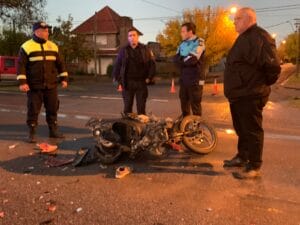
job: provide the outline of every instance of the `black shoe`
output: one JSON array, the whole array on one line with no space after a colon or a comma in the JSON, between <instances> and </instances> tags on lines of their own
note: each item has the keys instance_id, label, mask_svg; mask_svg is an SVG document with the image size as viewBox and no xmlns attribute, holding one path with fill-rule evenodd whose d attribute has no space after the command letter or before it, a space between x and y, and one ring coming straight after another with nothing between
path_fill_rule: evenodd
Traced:
<instances>
[{"instance_id":1,"label":"black shoe","mask_svg":"<svg viewBox=\"0 0 300 225\"><path fill-rule=\"evenodd\" d=\"M37 141L35 137L36 131L36 126L29 126L29 130L28 143L36 143Z\"/></svg>"},{"instance_id":2,"label":"black shoe","mask_svg":"<svg viewBox=\"0 0 300 225\"><path fill-rule=\"evenodd\" d=\"M241 158L236 156L237 157L232 158L234 159L228 160L224 160L224 162L223 167L244 167L246 165L246 161L242 159Z\"/></svg>"},{"instance_id":3,"label":"black shoe","mask_svg":"<svg viewBox=\"0 0 300 225\"><path fill-rule=\"evenodd\" d=\"M232 173L233 176L238 179L255 179L260 177L261 175L259 168L256 169L249 167L247 168L242 172L240 172Z\"/></svg>"},{"instance_id":4,"label":"black shoe","mask_svg":"<svg viewBox=\"0 0 300 225\"><path fill-rule=\"evenodd\" d=\"M60 132L56 129L49 129L49 137L52 138L65 138L65 135L64 137L63 133Z\"/></svg>"}]
</instances>

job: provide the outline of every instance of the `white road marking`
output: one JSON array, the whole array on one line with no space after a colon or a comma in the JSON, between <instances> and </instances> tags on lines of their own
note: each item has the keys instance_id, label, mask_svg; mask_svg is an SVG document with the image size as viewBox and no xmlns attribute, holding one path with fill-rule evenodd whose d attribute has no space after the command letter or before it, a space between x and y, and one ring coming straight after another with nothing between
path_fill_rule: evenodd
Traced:
<instances>
[{"instance_id":1,"label":"white road marking","mask_svg":"<svg viewBox=\"0 0 300 225\"><path fill-rule=\"evenodd\" d=\"M273 133L265 133L265 138L272 139L290 140L296 141L300 141L300 136L294 135L279 134ZM229 135L236 135L235 131L232 129L225 129L221 128L217 128L216 127L217 131L225 133Z\"/></svg>"},{"instance_id":2,"label":"white road marking","mask_svg":"<svg viewBox=\"0 0 300 225\"><path fill-rule=\"evenodd\" d=\"M166 99L151 99L150 101L158 102L167 103L170 101Z\"/></svg>"},{"instance_id":3,"label":"white road marking","mask_svg":"<svg viewBox=\"0 0 300 225\"><path fill-rule=\"evenodd\" d=\"M60 118L66 118L68 116L65 114L61 114L59 112L57 116Z\"/></svg>"},{"instance_id":4,"label":"white road marking","mask_svg":"<svg viewBox=\"0 0 300 225\"><path fill-rule=\"evenodd\" d=\"M7 109L0 109L1 112L11 112L11 110Z\"/></svg>"},{"instance_id":5,"label":"white road marking","mask_svg":"<svg viewBox=\"0 0 300 225\"><path fill-rule=\"evenodd\" d=\"M90 96L80 96L80 98L90 98Z\"/></svg>"},{"instance_id":6,"label":"white road marking","mask_svg":"<svg viewBox=\"0 0 300 225\"><path fill-rule=\"evenodd\" d=\"M101 97L102 100L122 100L122 98L120 97Z\"/></svg>"},{"instance_id":7,"label":"white road marking","mask_svg":"<svg viewBox=\"0 0 300 225\"><path fill-rule=\"evenodd\" d=\"M91 118L89 116L79 115L75 115L75 118L81 120L88 120Z\"/></svg>"},{"instance_id":8,"label":"white road marking","mask_svg":"<svg viewBox=\"0 0 300 225\"><path fill-rule=\"evenodd\" d=\"M266 138L273 139L283 139L287 140L300 141L300 136L291 135L279 134L270 133L266 133L265 136Z\"/></svg>"}]
</instances>

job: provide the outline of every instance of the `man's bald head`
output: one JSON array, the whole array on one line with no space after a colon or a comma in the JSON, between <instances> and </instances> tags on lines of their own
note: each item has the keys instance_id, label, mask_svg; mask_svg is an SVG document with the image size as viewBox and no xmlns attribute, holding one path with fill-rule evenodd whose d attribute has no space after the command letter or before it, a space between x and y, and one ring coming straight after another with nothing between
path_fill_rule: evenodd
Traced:
<instances>
[{"instance_id":1,"label":"man's bald head","mask_svg":"<svg viewBox=\"0 0 300 225\"><path fill-rule=\"evenodd\" d=\"M234 21L236 31L240 34L247 30L247 29L255 24L256 24L256 14L255 10L249 7L245 7L238 10L235 16Z\"/></svg>"}]
</instances>

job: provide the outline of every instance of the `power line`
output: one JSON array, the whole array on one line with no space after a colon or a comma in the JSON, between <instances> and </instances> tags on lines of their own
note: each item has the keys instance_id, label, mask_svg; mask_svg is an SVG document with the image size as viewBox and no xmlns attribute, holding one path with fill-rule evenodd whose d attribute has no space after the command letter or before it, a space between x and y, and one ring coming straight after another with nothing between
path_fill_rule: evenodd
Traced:
<instances>
[{"instance_id":1,"label":"power line","mask_svg":"<svg viewBox=\"0 0 300 225\"><path fill-rule=\"evenodd\" d=\"M290 24L293 31L294 31L294 28L290 20L282 22L281 23L275 24L268 26L264 27L267 29L275 27L288 23Z\"/></svg>"},{"instance_id":2,"label":"power line","mask_svg":"<svg viewBox=\"0 0 300 225\"><path fill-rule=\"evenodd\" d=\"M257 7L256 12L260 14L271 12L287 10L291 10L300 9L300 4L295 4L291 5L285 5L270 7L258 8ZM183 15L178 15L176 16L168 16L154 17L134 18L133 19L134 21L159 20L157 21L163 20L174 19L183 17L181 16ZM181 14L182 12L176 10L159 4L152 2L148 0L139 0L141 1L151 5L169 10ZM73 21L72 20L73 24L78 24L84 22L85 20L83 21ZM49 23L57 23L57 21L49 21ZM280 25L286 22L286 21L279 24ZM211 13L212 16L215 13ZM272 16L277 16L273 14ZM275 26L276 24L275 25L271 25L271 26Z\"/></svg>"},{"instance_id":3,"label":"power line","mask_svg":"<svg viewBox=\"0 0 300 225\"><path fill-rule=\"evenodd\" d=\"M290 5L286 5L276 6L269 7L259 8L255 10L257 11L261 11L273 9L280 9L290 7L288 8L292 7L296 7L300 6L300 4L294 4Z\"/></svg>"},{"instance_id":4,"label":"power line","mask_svg":"<svg viewBox=\"0 0 300 225\"><path fill-rule=\"evenodd\" d=\"M157 7L169 10L177 13L182 13L180 11L167 7L153 2L146 0L139 0L141 1Z\"/></svg>"}]
</instances>

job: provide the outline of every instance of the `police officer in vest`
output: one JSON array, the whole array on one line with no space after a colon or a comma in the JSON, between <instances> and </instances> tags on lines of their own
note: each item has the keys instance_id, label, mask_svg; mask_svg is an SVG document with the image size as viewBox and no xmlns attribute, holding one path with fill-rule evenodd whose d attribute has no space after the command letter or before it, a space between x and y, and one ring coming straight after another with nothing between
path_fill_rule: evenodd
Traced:
<instances>
[{"instance_id":1,"label":"police officer in vest","mask_svg":"<svg viewBox=\"0 0 300 225\"><path fill-rule=\"evenodd\" d=\"M68 74L62 61L59 55L58 48L56 44L48 40L50 26L43 22L38 22L33 25L33 38L25 42L20 48L19 55L17 73L17 79L20 83L19 88L22 92L26 92L28 97L27 104L27 124L29 128L29 142L32 143L36 142L35 135L38 122L38 117L42 104L44 103L46 114L46 119L49 129L49 138L63 138L64 136L58 131L57 124L57 112L59 107L59 103L57 89L58 82L61 82L62 88L66 88L68 84L67 82Z\"/></svg>"},{"instance_id":2,"label":"police officer in vest","mask_svg":"<svg viewBox=\"0 0 300 225\"><path fill-rule=\"evenodd\" d=\"M180 69L180 91L179 95L180 99L182 115L183 117L191 114L191 108L194 115L202 116L202 109L201 104L202 98L203 88L205 81L205 49L204 40L196 36L196 26L193 22L188 22L181 25L181 33L182 41L178 49L176 56L174 57L174 61Z\"/></svg>"}]
</instances>

